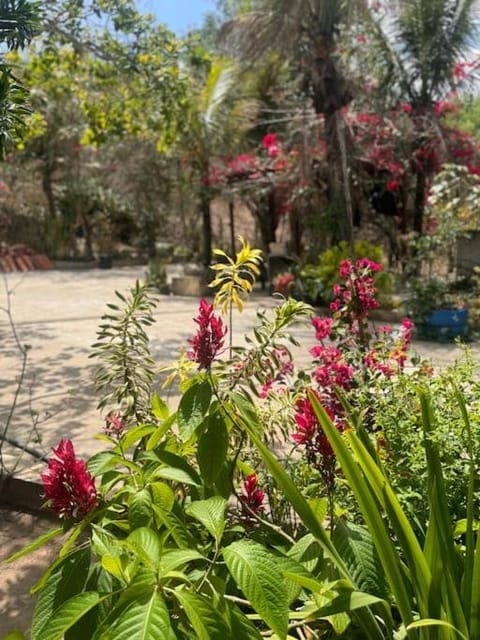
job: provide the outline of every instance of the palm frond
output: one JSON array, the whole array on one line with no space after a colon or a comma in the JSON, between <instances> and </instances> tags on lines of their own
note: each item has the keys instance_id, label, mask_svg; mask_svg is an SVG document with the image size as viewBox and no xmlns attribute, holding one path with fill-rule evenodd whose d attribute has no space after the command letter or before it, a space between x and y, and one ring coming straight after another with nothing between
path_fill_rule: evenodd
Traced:
<instances>
[{"instance_id":1,"label":"palm frond","mask_svg":"<svg viewBox=\"0 0 480 640\"><path fill-rule=\"evenodd\" d=\"M0 0L0 41L5 42L10 50L14 50L26 46L33 38L38 28L38 24L41 2L28 2L25 0Z\"/></svg>"}]
</instances>

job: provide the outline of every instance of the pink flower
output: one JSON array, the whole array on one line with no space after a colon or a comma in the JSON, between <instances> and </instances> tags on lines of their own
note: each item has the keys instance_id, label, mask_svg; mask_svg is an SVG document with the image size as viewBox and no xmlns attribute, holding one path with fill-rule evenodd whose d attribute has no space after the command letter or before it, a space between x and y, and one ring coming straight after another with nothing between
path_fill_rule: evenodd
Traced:
<instances>
[{"instance_id":1,"label":"pink flower","mask_svg":"<svg viewBox=\"0 0 480 640\"><path fill-rule=\"evenodd\" d=\"M358 44L366 44L367 40L366 36L363 34L358 34L356 38Z\"/></svg>"},{"instance_id":2,"label":"pink flower","mask_svg":"<svg viewBox=\"0 0 480 640\"><path fill-rule=\"evenodd\" d=\"M272 147L278 147L279 143L277 134L273 133L268 133L263 137L262 142L262 148L266 149L270 149Z\"/></svg>"},{"instance_id":3,"label":"pink flower","mask_svg":"<svg viewBox=\"0 0 480 640\"><path fill-rule=\"evenodd\" d=\"M244 518L247 523L252 524L254 521L252 517L252 512L258 515L264 512L264 507L263 503L265 499L265 494L263 490L258 487L258 479L256 474L252 474L247 476L243 484L243 494L240 498Z\"/></svg>"},{"instance_id":4,"label":"pink flower","mask_svg":"<svg viewBox=\"0 0 480 640\"><path fill-rule=\"evenodd\" d=\"M320 425L311 403L309 399L305 397L297 400L295 407L295 420L297 428L297 432L292 435L292 439L299 444L305 446L307 450L307 457L312 461L318 458L329 460L334 457L334 453L328 439ZM335 415L328 406L323 406L335 423ZM321 400L321 396L315 391L316 396Z\"/></svg>"},{"instance_id":5,"label":"pink flower","mask_svg":"<svg viewBox=\"0 0 480 640\"><path fill-rule=\"evenodd\" d=\"M327 318L316 317L312 319L312 323L315 329L316 339L321 341L329 337L331 333L333 321L332 318Z\"/></svg>"},{"instance_id":6,"label":"pink flower","mask_svg":"<svg viewBox=\"0 0 480 640\"><path fill-rule=\"evenodd\" d=\"M76 459L73 445L71 441L62 439L57 448L52 450L54 455L48 462L48 469L41 474L45 495L49 506L62 518L81 518L97 507L97 493L94 480L88 471L84 461Z\"/></svg>"},{"instance_id":7,"label":"pink flower","mask_svg":"<svg viewBox=\"0 0 480 640\"><path fill-rule=\"evenodd\" d=\"M193 349L188 353L188 357L199 365L198 369L210 369L212 363L223 347L225 337L227 330L220 316L215 316L213 305L208 303L207 299L201 298L199 305L199 315L193 320L199 327L196 336L188 341Z\"/></svg>"},{"instance_id":8,"label":"pink flower","mask_svg":"<svg viewBox=\"0 0 480 640\"><path fill-rule=\"evenodd\" d=\"M402 111L407 114L408 114L412 113L413 109L412 105L408 103L402 103L400 106L401 111Z\"/></svg>"},{"instance_id":9,"label":"pink flower","mask_svg":"<svg viewBox=\"0 0 480 640\"><path fill-rule=\"evenodd\" d=\"M105 418L105 425L104 430L106 434L112 437L120 438L123 434L126 428L126 425L122 415L118 413L111 411Z\"/></svg>"},{"instance_id":10,"label":"pink flower","mask_svg":"<svg viewBox=\"0 0 480 640\"><path fill-rule=\"evenodd\" d=\"M391 191L390 192L398 190L399 186L399 182L397 180L393 179L387 182L386 187L387 191Z\"/></svg>"}]
</instances>

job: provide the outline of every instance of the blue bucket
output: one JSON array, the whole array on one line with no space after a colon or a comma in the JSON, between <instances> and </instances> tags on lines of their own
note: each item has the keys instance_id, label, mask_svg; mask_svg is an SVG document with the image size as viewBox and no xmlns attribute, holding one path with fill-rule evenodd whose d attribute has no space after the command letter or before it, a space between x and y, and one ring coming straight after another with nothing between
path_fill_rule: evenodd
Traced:
<instances>
[{"instance_id":1,"label":"blue bucket","mask_svg":"<svg viewBox=\"0 0 480 640\"><path fill-rule=\"evenodd\" d=\"M453 340L458 337L463 338L466 336L468 327L468 309L441 309L432 312L426 322L426 329L433 339L442 339Z\"/></svg>"}]
</instances>

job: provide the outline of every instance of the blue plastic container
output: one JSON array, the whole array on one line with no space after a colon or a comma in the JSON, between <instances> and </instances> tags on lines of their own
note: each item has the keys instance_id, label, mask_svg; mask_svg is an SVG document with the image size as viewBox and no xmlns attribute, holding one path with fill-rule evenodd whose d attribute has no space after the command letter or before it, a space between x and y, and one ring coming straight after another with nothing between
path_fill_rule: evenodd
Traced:
<instances>
[{"instance_id":1,"label":"blue plastic container","mask_svg":"<svg viewBox=\"0 0 480 640\"><path fill-rule=\"evenodd\" d=\"M468 309L442 309L433 311L427 320L425 327L429 336L433 339L444 340L453 340L459 337L462 338L466 337L468 326Z\"/></svg>"}]
</instances>

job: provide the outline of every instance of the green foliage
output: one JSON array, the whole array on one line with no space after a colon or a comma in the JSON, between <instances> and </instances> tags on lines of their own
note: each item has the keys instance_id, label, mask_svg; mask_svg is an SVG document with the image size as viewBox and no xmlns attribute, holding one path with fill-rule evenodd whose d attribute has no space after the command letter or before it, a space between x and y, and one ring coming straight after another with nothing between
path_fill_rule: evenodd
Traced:
<instances>
[{"instance_id":1,"label":"green foliage","mask_svg":"<svg viewBox=\"0 0 480 640\"><path fill-rule=\"evenodd\" d=\"M338 391L335 399L344 411L342 424L333 424L312 389L316 372L282 373L282 395L291 429L295 407L307 391L324 439L328 438L333 454L327 454L342 490L323 500L322 474L305 473L308 455L303 459L284 442L280 448L275 403L270 411L259 401L255 388L282 366L281 356L273 354L287 344L289 327L309 317L312 310L302 302L287 299L269 313L262 313L245 347L233 349L230 361L213 362L208 371L184 370L180 398L172 410L153 391L153 367L144 328L151 325L153 305L147 289L137 284L128 297L117 294L123 306L113 304L101 327L96 352L103 364L100 380L103 406L119 403L128 428L102 435L109 447L88 460L88 471L96 480L97 503L84 519L64 522L64 548L35 588L39 594L32 627L32 639L83 638L253 639L266 637L290 640L308 637L377 640L453 640L457 636L475 640L479 637L480 547L478 532L479 401L480 387L471 360L434 379L426 365L404 372L403 359L396 370L375 371L368 378L362 351L357 352L352 340L356 327L339 342L363 382ZM19 558L61 532L58 528L13 557Z\"/></svg>"},{"instance_id":2,"label":"green foliage","mask_svg":"<svg viewBox=\"0 0 480 640\"><path fill-rule=\"evenodd\" d=\"M151 409L153 393L152 388L154 362L150 354L148 338L145 329L155 322L152 313L155 306L148 287L137 282L128 299L116 291L116 295L123 305L123 310L118 304L108 303L109 312L102 316L102 322L97 333L97 342L93 345L94 351L90 357L97 357L102 363L96 374L96 386L101 398L97 408L120 411L127 421L135 418L139 423L152 417Z\"/></svg>"},{"instance_id":3,"label":"green foliage","mask_svg":"<svg viewBox=\"0 0 480 640\"><path fill-rule=\"evenodd\" d=\"M477 638L478 622L472 615L472 604L477 603L480 596L476 579L472 572L480 561L480 542L475 543L473 534L464 544L457 545L455 541L441 461L441 449L435 438L438 424L433 395L424 388L419 387L417 391L421 412L422 443L425 455L429 518L424 537L418 538L411 520L402 508L397 495L391 485L382 464L365 444L360 431L351 429L341 436L313 395L311 399L323 428L337 456L343 472L354 494L370 532L400 614L409 636L422 639L439 638L452 640L459 635L465 638ZM455 400L461 414L468 441L466 462L469 488L467 495L467 527L472 533L474 524L474 485L476 474L476 465L474 461L473 436L464 397L454 383ZM386 521L398 543L398 549L394 546ZM408 572L402 570L402 564L406 565Z\"/></svg>"}]
</instances>

